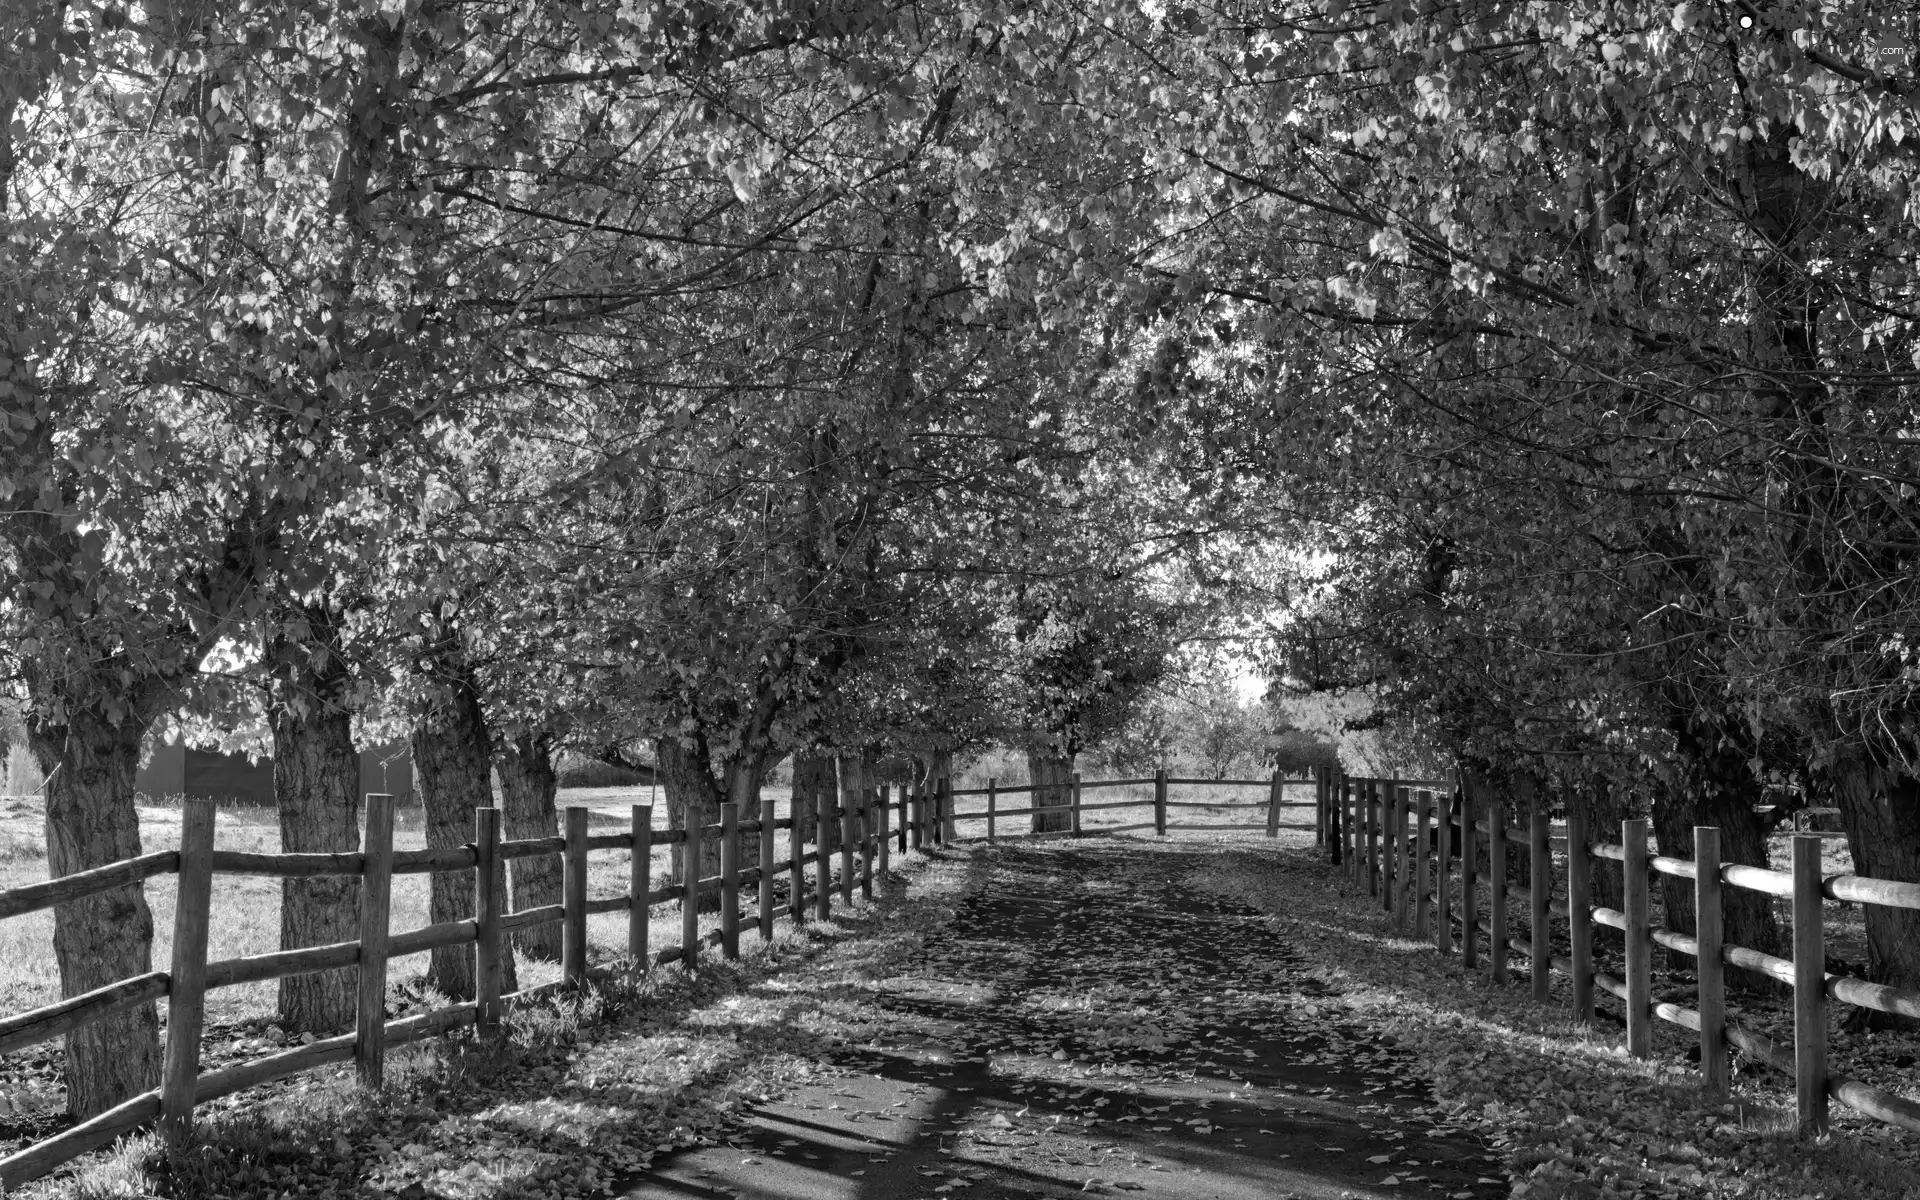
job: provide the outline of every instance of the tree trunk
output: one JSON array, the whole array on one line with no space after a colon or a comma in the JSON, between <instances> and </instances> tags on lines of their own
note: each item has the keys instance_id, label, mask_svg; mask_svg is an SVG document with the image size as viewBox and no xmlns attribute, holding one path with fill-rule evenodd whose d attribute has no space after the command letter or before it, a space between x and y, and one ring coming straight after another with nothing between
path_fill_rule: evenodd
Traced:
<instances>
[{"instance_id":1,"label":"tree trunk","mask_svg":"<svg viewBox=\"0 0 1920 1200\"><path fill-rule=\"evenodd\" d=\"M815 835L816 811L816 797L823 793L833 796L838 788L835 757L826 752L810 751L795 753L793 763L792 804L800 836L804 842L813 842ZM838 829L828 829L826 844L830 852L838 849Z\"/></svg>"},{"instance_id":2,"label":"tree trunk","mask_svg":"<svg viewBox=\"0 0 1920 1200\"><path fill-rule=\"evenodd\" d=\"M766 766L760 760L730 763L725 771L726 799L736 804L739 822L744 823L757 820L761 781ZM759 864L759 845L757 837L743 836L740 842L739 867L743 872ZM716 855L719 844L716 839Z\"/></svg>"},{"instance_id":3,"label":"tree trunk","mask_svg":"<svg viewBox=\"0 0 1920 1200\"><path fill-rule=\"evenodd\" d=\"M416 725L410 740L417 786L424 809L428 848L449 850L469 843L473 839L475 809L492 803L490 737L471 672L463 662L449 664L443 656L442 691ZM427 981L447 996L460 1001L475 998L474 946L460 945L432 950ZM436 924L473 918L473 880L469 872L454 871L431 874L430 921ZM511 946L502 949L502 993L517 989ZM505 889L505 866L502 862L495 889Z\"/></svg>"},{"instance_id":4,"label":"tree trunk","mask_svg":"<svg viewBox=\"0 0 1920 1200\"><path fill-rule=\"evenodd\" d=\"M144 722L130 720L116 725L95 709L78 708L59 726L30 721L28 742L46 778L46 833L49 875L56 878L142 854L133 795ZM141 884L134 884L54 908L54 948L65 998L151 971L152 917ZM67 1035L63 1068L69 1114L88 1118L158 1084L160 1056L157 1005L149 1003L116 1012Z\"/></svg>"},{"instance_id":5,"label":"tree trunk","mask_svg":"<svg viewBox=\"0 0 1920 1200\"><path fill-rule=\"evenodd\" d=\"M1920 783L1903 773L1893 772L1856 756L1850 756L1834 764L1835 795L1857 873L1865 877L1900 882L1920 882ZM1871 980L1899 988L1920 989L1920 911L1871 905L1864 907ZM1883 1027L1889 1022L1875 1014L1874 1025Z\"/></svg>"},{"instance_id":6,"label":"tree trunk","mask_svg":"<svg viewBox=\"0 0 1920 1200\"><path fill-rule=\"evenodd\" d=\"M1617 843L1621 836L1621 825L1629 810L1618 789L1602 779L1589 786L1569 789L1567 800L1570 812L1578 810L1585 819L1588 839L1595 843ZM1611 860L1593 858L1590 871L1591 889L1590 902L1595 906L1624 911L1624 888L1618 865Z\"/></svg>"},{"instance_id":7,"label":"tree trunk","mask_svg":"<svg viewBox=\"0 0 1920 1200\"><path fill-rule=\"evenodd\" d=\"M1689 760L1680 782L1659 794L1651 814L1660 854L1691 860L1695 825L1710 825L1720 829L1721 862L1768 868L1767 825L1753 807L1760 798L1744 759L1734 753L1718 752ZM1722 888L1724 942L1776 954L1785 947L1785 936L1774 916L1771 898L1742 888ZM1689 935L1697 930L1693 907L1693 880L1662 875L1660 886L1665 926ZM1729 972L1727 979L1750 987L1773 990L1769 978L1736 967ZM1683 956L1675 965L1684 966L1692 960Z\"/></svg>"},{"instance_id":8,"label":"tree trunk","mask_svg":"<svg viewBox=\"0 0 1920 1200\"><path fill-rule=\"evenodd\" d=\"M1028 763L1034 808L1057 810L1046 812L1036 811L1032 817L1032 832L1069 832L1072 826L1070 808L1073 759L1046 747L1028 747Z\"/></svg>"},{"instance_id":9,"label":"tree trunk","mask_svg":"<svg viewBox=\"0 0 1920 1200\"><path fill-rule=\"evenodd\" d=\"M837 767L837 785L839 806L857 812L864 806L868 783L865 759L860 755L842 754L830 761ZM856 832L856 850L858 836Z\"/></svg>"},{"instance_id":10,"label":"tree trunk","mask_svg":"<svg viewBox=\"0 0 1920 1200\"><path fill-rule=\"evenodd\" d=\"M1531 773L1516 772L1512 778L1507 819L1510 828L1517 832L1509 840L1509 869L1514 888L1530 893L1532 887L1531 822L1533 813L1539 808L1551 813L1550 794ZM1417 829L1417 820L1409 819L1410 829Z\"/></svg>"},{"instance_id":11,"label":"tree trunk","mask_svg":"<svg viewBox=\"0 0 1920 1200\"><path fill-rule=\"evenodd\" d=\"M352 740L350 715L343 708L323 702L309 690L303 711L276 702L272 714L274 790L283 852L350 852L358 848L358 760ZM280 948L286 950L355 940L358 936L360 880L350 875L281 880ZM329 971L284 977L278 981L277 1009L281 1025L290 1031L330 1034L354 1024L356 976L352 967Z\"/></svg>"},{"instance_id":12,"label":"tree trunk","mask_svg":"<svg viewBox=\"0 0 1920 1200\"><path fill-rule=\"evenodd\" d=\"M506 840L528 840L558 836L557 776L552 760L553 736L548 732L523 733L500 744L496 758L501 785ZM518 858L511 863L511 908L517 911L562 903L562 860L558 853ZM545 961L560 961L563 930L558 922L517 931L512 938L517 949L528 957Z\"/></svg>"},{"instance_id":13,"label":"tree trunk","mask_svg":"<svg viewBox=\"0 0 1920 1200\"><path fill-rule=\"evenodd\" d=\"M857 755L844 754L838 757L841 803L859 807L866 814L870 822L875 816L871 807L877 800L877 791L880 779L878 753L872 750L867 750ZM869 836L874 832L870 825L867 831Z\"/></svg>"},{"instance_id":14,"label":"tree trunk","mask_svg":"<svg viewBox=\"0 0 1920 1200\"><path fill-rule=\"evenodd\" d=\"M659 738L656 744L656 760L668 810L669 829L686 828L690 811L698 824L711 825L719 821L720 794L702 751L685 747L675 738ZM703 838L701 861L697 867L699 878L710 878L719 872L719 846L717 837ZM683 854L677 849L673 857L672 879L676 883L685 883ZM710 905L703 902L703 907L718 907L717 897Z\"/></svg>"}]
</instances>

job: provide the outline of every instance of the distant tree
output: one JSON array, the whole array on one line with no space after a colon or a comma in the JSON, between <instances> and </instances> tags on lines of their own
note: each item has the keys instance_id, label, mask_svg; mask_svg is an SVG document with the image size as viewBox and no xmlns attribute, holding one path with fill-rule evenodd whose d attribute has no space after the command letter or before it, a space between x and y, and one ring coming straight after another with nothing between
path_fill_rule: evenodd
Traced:
<instances>
[{"instance_id":1,"label":"distant tree","mask_svg":"<svg viewBox=\"0 0 1920 1200\"><path fill-rule=\"evenodd\" d=\"M1238 768L1249 767L1261 760L1266 731L1261 707L1242 702L1231 682L1216 679L1194 698L1183 723L1185 727L1182 748L1205 775L1217 779L1227 778Z\"/></svg>"},{"instance_id":2,"label":"distant tree","mask_svg":"<svg viewBox=\"0 0 1920 1200\"><path fill-rule=\"evenodd\" d=\"M1265 748L1267 759L1277 770L1289 775L1303 774L1309 770L1338 771L1340 764L1338 748L1331 739L1299 728L1284 727L1268 735Z\"/></svg>"},{"instance_id":3,"label":"distant tree","mask_svg":"<svg viewBox=\"0 0 1920 1200\"><path fill-rule=\"evenodd\" d=\"M1153 695L1141 703L1129 721L1109 733L1088 749L1087 756L1094 770L1101 773L1124 777L1150 774L1171 762L1178 752L1181 732L1179 718L1172 701L1164 695Z\"/></svg>"}]
</instances>

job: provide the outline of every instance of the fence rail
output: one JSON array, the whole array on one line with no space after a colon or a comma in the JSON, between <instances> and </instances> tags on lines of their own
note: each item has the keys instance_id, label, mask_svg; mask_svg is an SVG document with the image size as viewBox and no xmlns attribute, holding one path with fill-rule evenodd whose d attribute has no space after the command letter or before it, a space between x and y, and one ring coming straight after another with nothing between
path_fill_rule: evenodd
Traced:
<instances>
[{"instance_id":1,"label":"fence rail","mask_svg":"<svg viewBox=\"0 0 1920 1200\"><path fill-rule=\"evenodd\" d=\"M1181 831L1264 829L1273 837L1282 829L1321 832L1324 827L1324 803L1317 788L1313 801L1291 803L1284 800L1285 777L1278 771L1261 780L1219 780L1170 777L1163 769L1150 778L1083 781L1077 773L1056 784L1001 786L991 779L984 788L948 789L935 798L944 806L940 824L951 833L958 821L985 821L985 840L998 840L1000 821L1010 817L1032 817L1032 835L1063 833L1081 836L1083 813L1134 808L1151 808L1153 821L1105 827L1101 832L1113 833L1151 828L1159 835ZM1255 801L1170 800L1170 786L1267 787L1267 798ZM1222 809L1260 809L1267 815L1264 823L1169 822L1168 811L1177 808ZM1086 803L1080 798L1085 790L1115 787L1141 787L1150 785L1154 790L1152 798ZM1056 802L1011 809L999 808L1000 796L1050 794ZM986 797L987 806L984 812L956 813L951 806L952 797ZM1316 823L1282 823L1279 816L1284 809L1316 809Z\"/></svg>"},{"instance_id":2,"label":"fence rail","mask_svg":"<svg viewBox=\"0 0 1920 1200\"><path fill-rule=\"evenodd\" d=\"M629 831L589 834L587 808L567 808L563 836L502 842L497 809L476 808L475 840L463 846L395 851L392 796L368 795L361 852L254 854L213 848L215 805L204 798L186 801L180 847L0 892L0 917L27 914L169 873L179 876L172 969L150 972L0 1020L0 1054L53 1040L127 1007L167 999L169 1007L161 1086L0 1159L0 1195L155 1120L171 1139L187 1133L194 1105L320 1066L352 1060L363 1085L380 1085L386 1049L468 1026L491 1032L514 1006L615 974L615 967L587 965L586 917L595 913L629 912L624 971L635 972L676 960L693 970L702 951L717 947L727 959L739 955L743 888L760 937L771 939L776 920L805 921L830 918L834 891L851 905L855 887L871 899L875 866L884 873L896 832L900 849L948 840L925 796L893 795L884 785L839 803L818 796L813 837L799 837L794 816L776 818L774 801L761 801L757 820L740 821L735 804L722 805L720 823L654 830L652 805L633 805ZM206 1073L199 1070L201 1012L209 990L346 967L358 969L356 1030ZM218 874L290 878L348 874L362 879L361 935L353 941L209 961L205 941L211 918L211 879ZM475 998L406 1018L386 1019L387 962L395 957L466 944L475 947ZM473 872L475 916L397 933L389 931L390 878L398 873ZM554 983L501 995L502 935L551 922L563 926L562 978ZM504 913L494 865L502 861L549 854L563 859L562 903ZM718 838L722 871L687 884L652 886L651 849L674 846L682 868L700 863L700 846ZM627 850L633 862L625 895L587 897L588 854L597 850ZM683 905L683 944L656 949L648 947L650 907L671 899ZM702 934L697 930L701 898L719 896L721 928ZM775 830L789 830L790 858L774 863ZM787 876L787 900L776 906L776 877ZM759 854L756 865L745 866L748 846ZM897 832L890 826L896 807L903 816Z\"/></svg>"},{"instance_id":3,"label":"fence rail","mask_svg":"<svg viewBox=\"0 0 1920 1200\"><path fill-rule=\"evenodd\" d=\"M1577 807L1570 807L1566 834L1555 837L1546 810L1535 807L1524 826L1509 827L1505 802L1472 803L1464 794L1440 794L1422 786L1340 775L1322 783L1332 858L1392 916L1397 927L1449 954L1456 948L1453 900L1458 888L1458 948L1466 965L1477 966L1481 936L1487 941L1486 969L1494 983L1505 983L1512 954L1528 960L1534 998L1545 1003L1554 970L1569 977L1576 1020L1592 1021L1595 989L1618 997L1625 1007L1627 1051L1638 1057L1650 1055L1653 1021L1664 1020L1698 1034L1703 1085L1715 1095L1727 1089L1730 1051L1739 1050L1795 1079L1797 1116L1803 1128L1821 1133L1829 1126L1829 1099L1889 1124L1920 1133L1920 1103L1828 1070L1826 1002L1833 1000L1889 1014L1920 1017L1920 993L1826 973L1824 900L1920 910L1920 884L1821 872L1821 834L1793 834L1791 871L1722 862L1717 827L1695 826L1692 859L1649 854L1647 820L1624 820L1618 843L1592 840ZM1727 965L1752 971L1793 989L1794 1042L1789 1048L1729 1020L1723 980ZM1723 896L1728 886L1789 901L1792 915L1791 958L1724 942ZM1657 945L1695 960L1697 1008L1654 1000L1652 992L1652 948ZM1655 925L1651 921L1651 884L1662 876L1693 881L1694 935ZM1528 938L1509 933L1509 845L1528 853ZM1624 978L1595 971L1593 928L1617 929L1623 937ZM1591 903L1594 862L1619 863L1625 910ZM1551 919L1568 924L1569 956L1551 955ZM1564 895L1554 896L1554 845L1565 848ZM1480 917L1479 852L1484 845L1490 876L1484 883L1488 915Z\"/></svg>"}]
</instances>

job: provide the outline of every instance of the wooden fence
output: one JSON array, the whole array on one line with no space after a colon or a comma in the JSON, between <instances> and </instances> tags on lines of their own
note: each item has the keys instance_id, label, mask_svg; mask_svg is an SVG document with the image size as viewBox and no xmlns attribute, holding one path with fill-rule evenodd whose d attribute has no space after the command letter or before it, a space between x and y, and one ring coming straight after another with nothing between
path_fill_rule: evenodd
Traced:
<instances>
[{"instance_id":1,"label":"wooden fence","mask_svg":"<svg viewBox=\"0 0 1920 1200\"><path fill-rule=\"evenodd\" d=\"M1129 808L1152 808L1152 821L1103 827L1098 832L1105 834L1151 829L1158 835L1187 830L1265 830L1268 836L1277 836L1279 829L1324 832L1324 803L1317 793L1315 801L1292 803L1284 801L1285 778L1277 770L1269 779L1247 780L1172 778L1163 769L1150 778L1083 781L1076 772L1065 786L1067 804L1007 809L998 808L1000 796L1033 794L1034 784L1000 787L991 778L985 788L953 790L949 785L937 799L944 817L940 824L947 838L954 837L956 821L985 821L984 838L997 841L999 820L1011 817L1030 817L1036 833L1043 817L1065 817L1069 828L1053 832L1082 836L1082 813ZM1231 802L1169 799L1171 786L1266 787L1269 793L1264 800ZM1178 808L1201 809L1260 809L1265 819L1253 823L1169 822L1169 810ZM1153 799L1134 799L1088 804L1082 800L1084 790L1143 786L1153 785ZM984 796L988 805L983 813L955 813L952 799L961 796ZM1315 823L1282 823L1281 810L1290 808L1315 809L1319 816Z\"/></svg>"},{"instance_id":2,"label":"wooden fence","mask_svg":"<svg viewBox=\"0 0 1920 1200\"><path fill-rule=\"evenodd\" d=\"M1322 786L1328 842L1355 882L1379 898L1399 930L1432 940L1442 954L1454 950L1456 920L1464 964L1478 966L1479 934L1487 936L1487 970L1495 984L1506 981L1511 953L1529 961L1533 998L1545 1003L1552 970L1569 976L1576 1020L1592 1021L1596 988L1618 997L1625 1005L1627 1049L1636 1057L1650 1054L1652 1022L1658 1018L1698 1033L1704 1086L1714 1095L1726 1092L1730 1051L1736 1049L1795 1078L1798 1121L1810 1132L1827 1129L1829 1098L1887 1123L1920 1133L1920 1104L1827 1069L1827 1003L1830 999L1887 1013L1920 1018L1920 993L1825 973L1825 901L1920 909L1920 885L1822 872L1819 833L1794 834L1790 872L1721 862L1718 828L1695 826L1692 859L1649 854L1647 820L1625 820L1619 843L1595 842L1572 809L1564 837L1554 837L1546 810L1533 810L1525 827L1509 828L1505 803L1492 802L1484 813L1420 782L1338 777ZM1794 989L1794 1040L1790 1048L1728 1020L1723 969L1729 965L1757 972ZM1792 914L1792 958L1783 958L1723 941L1723 886L1789 900ZM1695 959L1697 1009L1653 999L1651 953L1656 945ZM1689 935L1651 923L1651 883L1660 874L1693 880L1696 933ZM1528 938L1508 931L1509 847L1525 847L1530 858ZM1624 912L1591 904L1591 879L1596 858L1620 863ZM1617 930L1624 936L1624 979L1595 971L1592 943L1596 926ZM1568 923L1568 956L1551 955L1549 921L1556 917ZM1564 893L1554 896L1554 843L1565 846ZM1479 845L1487 848L1486 916L1480 914Z\"/></svg>"},{"instance_id":3,"label":"wooden fence","mask_svg":"<svg viewBox=\"0 0 1920 1200\"><path fill-rule=\"evenodd\" d=\"M756 888L752 906L761 939L771 939L776 918L804 921L810 894L815 918L829 918L835 881L843 903L853 904L855 886L871 900L876 856L887 870L890 802L884 786L845 807L824 793L816 798L816 835L810 843L790 832L788 861L775 865L775 830L794 830L794 817L776 818L774 801L761 801L757 820L741 821L735 804L723 804L719 823L656 832L651 805L632 805L630 831L590 835L586 807L566 808L563 837L501 841L498 809L476 809L475 841L455 848L394 851L392 796L368 795L362 851L339 853L249 853L214 849L215 807L205 798L185 802L180 847L0 892L0 919L41 910L171 873L179 876L171 966L0 1020L0 1054L54 1039L121 1009L167 998L168 1014L160 1086L0 1160L0 1195L154 1120L173 1141L190 1131L193 1106L308 1069L351 1060L363 1085L381 1085L385 1049L470 1025L492 1034L509 1008L558 989L578 989L614 970L588 967L586 917L593 913L628 912L625 970L638 971L676 959L692 970L703 948L717 946L728 959L738 955L742 888ZM199 1068L205 994L210 989L348 967L358 968L355 1031L204 1073ZM359 940L210 962L206 959L214 874L296 877L351 875L362 879ZM464 944L474 946L476 998L401 1019L386 1019L387 961L393 957ZM475 917L396 933L388 927L392 875L456 871L473 873ZM502 938L515 930L557 922L562 925L562 977L557 983L501 995ZM547 854L562 856L562 904L504 913L495 867L504 860ZM700 864L702 843L719 838L720 874L696 880L691 898L684 885L653 886L651 848L677 845L681 863ZM589 900L586 869L591 851L629 850L632 866L626 895ZM648 947L650 908L677 898L684 916L680 946ZM912 813L898 830L900 851L938 837L925 796L901 797ZM702 936L698 929L700 898L718 892L720 928ZM748 838L757 838L759 866L741 868ZM775 907L775 878L788 873L787 903ZM838 822L838 872L828 839L818 836Z\"/></svg>"}]
</instances>

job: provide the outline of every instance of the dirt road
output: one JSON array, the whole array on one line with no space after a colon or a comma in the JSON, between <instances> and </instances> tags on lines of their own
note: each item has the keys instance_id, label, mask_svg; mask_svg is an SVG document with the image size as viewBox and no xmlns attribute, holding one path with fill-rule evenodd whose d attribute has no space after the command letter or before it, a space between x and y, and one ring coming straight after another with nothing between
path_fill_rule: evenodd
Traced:
<instances>
[{"instance_id":1,"label":"dirt road","mask_svg":"<svg viewBox=\"0 0 1920 1200\"><path fill-rule=\"evenodd\" d=\"M975 886L913 973L874 986L868 1042L821 1054L834 1077L750 1111L732 1143L664 1156L621 1195L636 1200L742 1197L752 1200L906 1200L950 1195L977 1200L1076 1194L1134 1195L1155 1200L1217 1200L1506 1196L1509 1188L1484 1144L1435 1124L1402 1056L1366 1031L1341 1022L1269 918L1190 886L1208 859L1176 844L1113 840L1016 844L972 850Z\"/></svg>"}]
</instances>

